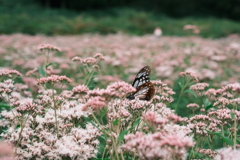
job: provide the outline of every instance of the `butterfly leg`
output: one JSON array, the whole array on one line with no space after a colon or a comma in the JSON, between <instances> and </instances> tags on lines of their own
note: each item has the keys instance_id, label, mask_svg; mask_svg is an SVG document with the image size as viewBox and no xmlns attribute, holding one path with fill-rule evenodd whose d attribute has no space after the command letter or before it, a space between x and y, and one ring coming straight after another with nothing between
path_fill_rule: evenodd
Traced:
<instances>
[{"instance_id":1,"label":"butterfly leg","mask_svg":"<svg viewBox=\"0 0 240 160\"><path fill-rule=\"evenodd\" d=\"M150 100L150 96L148 94L145 98L145 100L149 101Z\"/></svg>"},{"instance_id":2,"label":"butterfly leg","mask_svg":"<svg viewBox=\"0 0 240 160\"><path fill-rule=\"evenodd\" d=\"M127 97L130 101L131 100L135 99L134 95L130 95Z\"/></svg>"}]
</instances>

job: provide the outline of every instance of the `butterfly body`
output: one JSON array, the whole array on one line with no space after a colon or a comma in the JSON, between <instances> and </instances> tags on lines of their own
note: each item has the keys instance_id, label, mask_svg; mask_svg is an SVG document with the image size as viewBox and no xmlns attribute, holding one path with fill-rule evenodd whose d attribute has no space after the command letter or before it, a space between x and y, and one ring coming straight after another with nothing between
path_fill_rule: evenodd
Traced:
<instances>
[{"instance_id":1,"label":"butterfly body","mask_svg":"<svg viewBox=\"0 0 240 160\"><path fill-rule=\"evenodd\" d=\"M136 91L128 96L127 98L131 100L137 98L139 98L141 100L146 100L148 101L152 99L155 93L155 88L152 82L150 82L150 78L149 77L151 70L149 66L146 66L140 70L136 76L133 82L132 86L137 89L136 90Z\"/></svg>"}]
</instances>

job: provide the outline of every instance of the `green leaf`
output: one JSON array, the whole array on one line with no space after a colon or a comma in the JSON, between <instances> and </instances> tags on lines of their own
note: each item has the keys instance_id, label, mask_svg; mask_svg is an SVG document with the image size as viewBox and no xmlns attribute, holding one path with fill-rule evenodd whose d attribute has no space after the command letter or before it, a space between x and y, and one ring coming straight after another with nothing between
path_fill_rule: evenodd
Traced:
<instances>
[{"instance_id":1,"label":"green leaf","mask_svg":"<svg viewBox=\"0 0 240 160\"><path fill-rule=\"evenodd\" d=\"M204 103L203 101L204 105L204 107L211 105L211 103L208 99L204 99Z\"/></svg>"},{"instance_id":2,"label":"green leaf","mask_svg":"<svg viewBox=\"0 0 240 160\"><path fill-rule=\"evenodd\" d=\"M102 135L97 138L99 141L100 142L98 146L98 155L101 155L101 153L103 153L106 146L106 139L104 135ZM101 157L102 156L100 156L100 157Z\"/></svg>"},{"instance_id":3,"label":"green leaf","mask_svg":"<svg viewBox=\"0 0 240 160\"><path fill-rule=\"evenodd\" d=\"M133 126L134 129L139 123L141 119L142 118L138 118L134 121Z\"/></svg>"},{"instance_id":4,"label":"green leaf","mask_svg":"<svg viewBox=\"0 0 240 160\"><path fill-rule=\"evenodd\" d=\"M181 82L178 82L179 85L182 90L183 86Z\"/></svg>"},{"instance_id":5,"label":"green leaf","mask_svg":"<svg viewBox=\"0 0 240 160\"><path fill-rule=\"evenodd\" d=\"M235 119L235 116L233 112L232 111L231 109L230 114L232 119Z\"/></svg>"},{"instance_id":6,"label":"green leaf","mask_svg":"<svg viewBox=\"0 0 240 160\"><path fill-rule=\"evenodd\" d=\"M204 107L206 111L210 109L211 108L213 108L213 104L207 99L205 99L203 103L204 103Z\"/></svg>"},{"instance_id":7,"label":"green leaf","mask_svg":"<svg viewBox=\"0 0 240 160\"><path fill-rule=\"evenodd\" d=\"M197 98L197 94L196 96L195 92L191 91L193 90L188 89L183 92L184 93L188 93L192 94L195 98Z\"/></svg>"},{"instance_id":8,"label":"green leaf","mask_svg":"<svg viewBox=\"0 0 240 160\"><path fill-rule=\"evenodd\" d=\"M137 118L134 122L132 126L133 127L131 127L127 130L130 131L136 127L139 123L141 119L142 118Z\"/></svg>"},{"instance_id":9,"label":"green leaf","mask_svg":"<svg viewBox=\"0 0 240 160\"><path fill-rule=\"evenodd\" d=\"M0 103L0 108L3 109L4 108L6 109L13 108L7 104L3 103Z\"/></svg>"},{"instance_id":10,"label":"green leaf","mask_svg":"<svg viewBox=\"0 0 240 160\"><path fill-rule=\"evenodd\" d=\"M122 141L124 138L124 137L128 132L128 130L123 130L119 135L118 139L118 143Z\"/></svg>"},{"instance_id":11,"label":"green leaf","mask_svg":"<svg viewBox=\"0 0 240 160\"><path fill-rule=\"evenodd\" d=\"M50 63L45 66L46 68L46 69L51 66L54 65L56 65L56 63Z\"/></svg>"},{"instance_id":12,"label":"green leaf","mask_svg":"<svg viewBox=\"0 0 240 160\"><path fill-rule=\"evenodd\" d=\"M224 136L220 133L218 132L211 132L214 134L222 138L224 142L225 142L229 145L233 146L233 144L234 144L232 139L228 137Z\"/></svg>"},{"instance_id":13,"label":"green leaf","mask_svg":"<svg viewBox=\"0 0 240 160\"><path fill-rule=\"evenodd\" d=\"M119 119L115 119L117 120L113 121L113 125L118 125L119 121Z\"/></svg>"},{"instance_id":14,"label":"green leaf","mask_svg":"<svg viewBox=\"0 0 240 160\"><path fill-rule=\"evenodd\" d=\"M213 105L211 103L210 105L205 107L206 112L207 111L212 108L213 108Z\"/></svg>"},{"instance_id":15,"label":"green leaf","mask_svg":"<svg viewBox=\"0 0 240 160\"><path fill-rule=\"evenodd\" d=\"M236 139L237 143L240 144L240 140Z\"/></svg>"},{"instance_id":16,"label":"green leaf","mask_svg":"<svg viewBox=\"0 0 240 160\"><path fill-rule=\"evenodd\" d=\"M45 77L46 75L46 73L42 68L38 67L38 70L39 74Z\"/></svg>"}]
</instances>

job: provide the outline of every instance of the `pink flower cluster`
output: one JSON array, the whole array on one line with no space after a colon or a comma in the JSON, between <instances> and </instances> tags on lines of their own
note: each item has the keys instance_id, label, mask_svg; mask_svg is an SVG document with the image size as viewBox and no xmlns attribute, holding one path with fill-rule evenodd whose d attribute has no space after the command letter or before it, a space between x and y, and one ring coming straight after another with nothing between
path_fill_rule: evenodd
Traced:
<instances>
[{"instance_id":1,"label":"pink flower cluster","mask_svg":"<svg viewBox=\"0 0 240 160\"><path fill-rule=\"evenodd\" d=\"M198 78L196 74L192 72L188 71L184 72L182 72L178 74L183 77L185 76L190 79L191 79L195 82L198 82Z\"/></svg>"},{"instance_id":2,"label":"pink flower cluster","mask_svg":"<svg viewBox=\"0 0 240 160\"><path fill-rule=\"evenodd\" d=\"M17 160L14 156L14 147L10 144L3 141L0 141L0 159L3 160Z\"/></svg>"},{"instance_id":3,"label":"pink flower cluster","mask_svg":"<svg viewBox=\"0 0 240 160\"><path fill-rule=\"evenodd\" d=\"M44 84L49 83L54 84L58 82L66 83L64 82L71 83L72 82L71 79L67 78L66 76L52 75L48 77L45 77L38 79L38 84Z\"/></svg>"},{"instance_id":4,"label":"pink flower cluster","mask_svg":"<svg viewBox=\"0 0 240 160\"><path fill-rule=\"evenodd\" d=\"M165 160L174 159L179 159L183 160L186 159L187 155L187 149L195 145L191 137L183 137L177 134L175 135L165 135L160 132L157 132L153 134L149 134L145 135L142 133L138 132L135 134L130 134L125 136L126 143L121 147L126 150L131 152L136 151L138 155L139 159L150 159L148 160L161 159Z\"/></svg>"},{"instance_id":5,"label":"pink flower cluster","mask_svg":"<svg viewBox=\"0 0 240 160\"><path fill-rule=\"evenodd\" d=\"M99 110L103 108L105 105L106 107L105 99L102 97L92 97L92 99L91 97L85 105L84 103L84 106L82 108L83 111L86 110L86 109L89 105L91 108L91 109L95 110Z\"/></svg>"},{"instance_id":6,"label":"pink flower cluster","mask_svg":"<svg viewBox=\"0 0 240 160\"><path fill-rule=\"evenodd\" d=\"M37 47L38 49L38 50L42 51L47 50L52 51L56 51L61 52L61 49L53 45L49 44L41 44Z\"/></svg>"},{"instance_id":7,"label":"pink flower cluster","mask_svg":"<svg viewBox=\"0 0 240 160\"><path fill-rule=\"evenodd\" d=\"M161 81L152 81L153 85L154 84L156 92L156 94L160 96L159 98L161 99L158 99L164 103L169 103L173 102L174 98L173 100L172 95L176 94L175 93L172 89L167 86L167 84L166 84ZM155 98L157 98L156 96Z\"/></svg>"},{"instance_id":8,"label":"pink flower cluster","mask_svg":"<svg viewBox=\"0 0 240 160\"><path fill-rule=\"evenodd\" d=\"M120 98L124 97L128 94L136 91L136 89L129 84L123 81L119 81L121 82L116 82L112 84L108 85L106 89L110 91L113 95Z\"/></svg>"},{"instance_id":9,"label":"pink flower cluster","mask_svg":"<svg viewBox=\"0 0 240 160\"><path fill-rule=\"evenodd\" d=\"M100 68L96 65L93 64L96 64L98 60L105 60L104 56L100 53L96 53L94 56L94 57L81 58L77 56L71 59L74 61L77 61L83 64L91 65L95 65L93 67L97 69Z\"/></svg>"},{"instance_id":10,"label":"pink flower cluster","mask_svg":"<svg viewBox=\"0 0 240 160\"><path fill-rule=\"evenodd\" d=\"M185 107L192 109L190 110L195 110L199 108L199 105L195 103L190 103L192 104L189 104Z\"/></svg>"},{"instance_id":11,"label":"pink flower cluster","mask_svg":"<svg viewBox=\"0 0 240 160\"><path fill-rule=\"evenodd\" d=\"M2 69L1 71L0 69L0 77L5 77L3 76L9 77L14 77L23 75L19 72L15 70Z\"/></svg>"},{"instance_id":12,"label":"pink flower cluster","mask_svg":"<svg viewBox=\"0 0 240 160\"><path fill-rule=\"evenodd\" d=\"M240 156L240 150L233 149L230 147L226 148L218 149L217 152L218 153L214 158L214 160L238 160Z\"/></svg>"},{"instance_id":13,"label":"pink flower cluster","mask_svg":"<svg viewBox=\"0 0 240 160\"><path fill-rule=\"evenodd\" d=\"M79 85L75 87L72 89L72 92L75 94L80 94L84 95L88 93L89 90L87 86L83 85Z\"/></svg>"},{"instance_id":14,"label":"pink flower cluster","mask_svg":"<svg viewBox=\"0 0 240 160\"><path fill-rule=\"evenodd\" d=\"M214 158L217 154L217 152L210 149L200 149L199 152L200 153L204 155L205 155L210 158Z\"/></svg>"},{"instance_id":15,"label":"pink flower cluster","mask_svg":"<svg viewBox=\"0 0 240 160\"><path fill-rule=\"evenodd\" d=\"M7 133L1 135L8 141L14 144L20 143L19 144L16 150L16 155L18 159L26 159L37 158L44 159L42 158L51 159L60 159L64 157L87 160L87 159L95 157L97 152L97 147L99 143L97 139L100 134L99 130L90 124L86 123L86 128L82 128L77 122L81 122L83 118L88 116L93 113L87 111L83 111L83 104L80 104L75 100L68 99L64 94L58 94L53 90L41 90L39 96L34 100L35 104L27 100L24 104L22 99L20 105L11 111L2 112L3 119L9 127ZM54 100L57 104L56 111L57 115L58 129L59 136L56 135L56 129L55 112L53 108L54 104ZM22 130L16 126L20 122L15 119L22 120L24 127ZM96 104L97 101L93 100L91 104ZM27 116L20 113L28 113ZM56 94L53 98L53 91ZM1 125L5 125L2 122Z\"/></svg>"},{"instance_id":16,"label":"pink flower cluster","mask_svg":"<svg viewBox=\"0 0 240 160\"><path fill-rule=\"evenodd\" d=\"M207 87L210 85L206 83L198 83L196 84L191 86L190 89L196 91L202 91Z\"/></svg>"},{"instance_id":17,"label":"pink flower cluster","mask_svg":"<svg viewBox=\"0 0 240 160\"><path fill-rule=\"evenodd\" d=\"M168 121L168 120L164 118L159 116L159 115L156 114L158 113L151 111L149 111L145 113L144 112L142 118L145 123L146 123L150 126L157 128L162 128L162 126L166 124Z\"/></svg>"},{"instance_id":18,"label":"pink flower cluster","mask_svg":"<svg viewBox=\"0 0 240 160\"><path fill-rule=\"evenodd\" d=\"M13 90L14 84L13 86L13 81L11 79L7 79L9 80L6 80L2 83L0 83L0 93L2 94L3 93L10 94Z\"/></svg>"},{"instance_id":19,"label":"pink flower cluster","mask_svg":"<svg viewBox=\"0 0 240 160\"><path fill-rule=\"evenodd\" d=\"M29 101L26 101L25 104L23 104L18 107L16 107L16 110L21 113L32 111L37 113L38 111L37 106L38 105Z\"/></svg>"}]
</instances>

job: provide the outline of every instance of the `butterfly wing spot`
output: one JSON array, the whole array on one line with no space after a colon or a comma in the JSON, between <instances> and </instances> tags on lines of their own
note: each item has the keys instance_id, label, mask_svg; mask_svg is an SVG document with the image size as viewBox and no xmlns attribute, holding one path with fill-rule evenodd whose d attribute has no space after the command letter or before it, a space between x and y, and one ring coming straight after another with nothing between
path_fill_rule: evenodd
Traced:
<instances>
[{"instance_id":1,"label":"butterfly wing spot","mask_svg":"<svg viewBox=\"0 0 240 160\"><path fill-rule=\"evenodd\" d=\"M141 80L138 85L139 86L141 86L143 84Z\"/></svg>"},{"instance_id":2,"label":"butterfly wing spot","mask_svg":"<svg viewBox=\"0 0 240 160\"><path fill-rule=\"evenodd\" d=\"M133 85L134 88L137 88L139 81L137 79Z\"/></svg>"}]
</instances>

